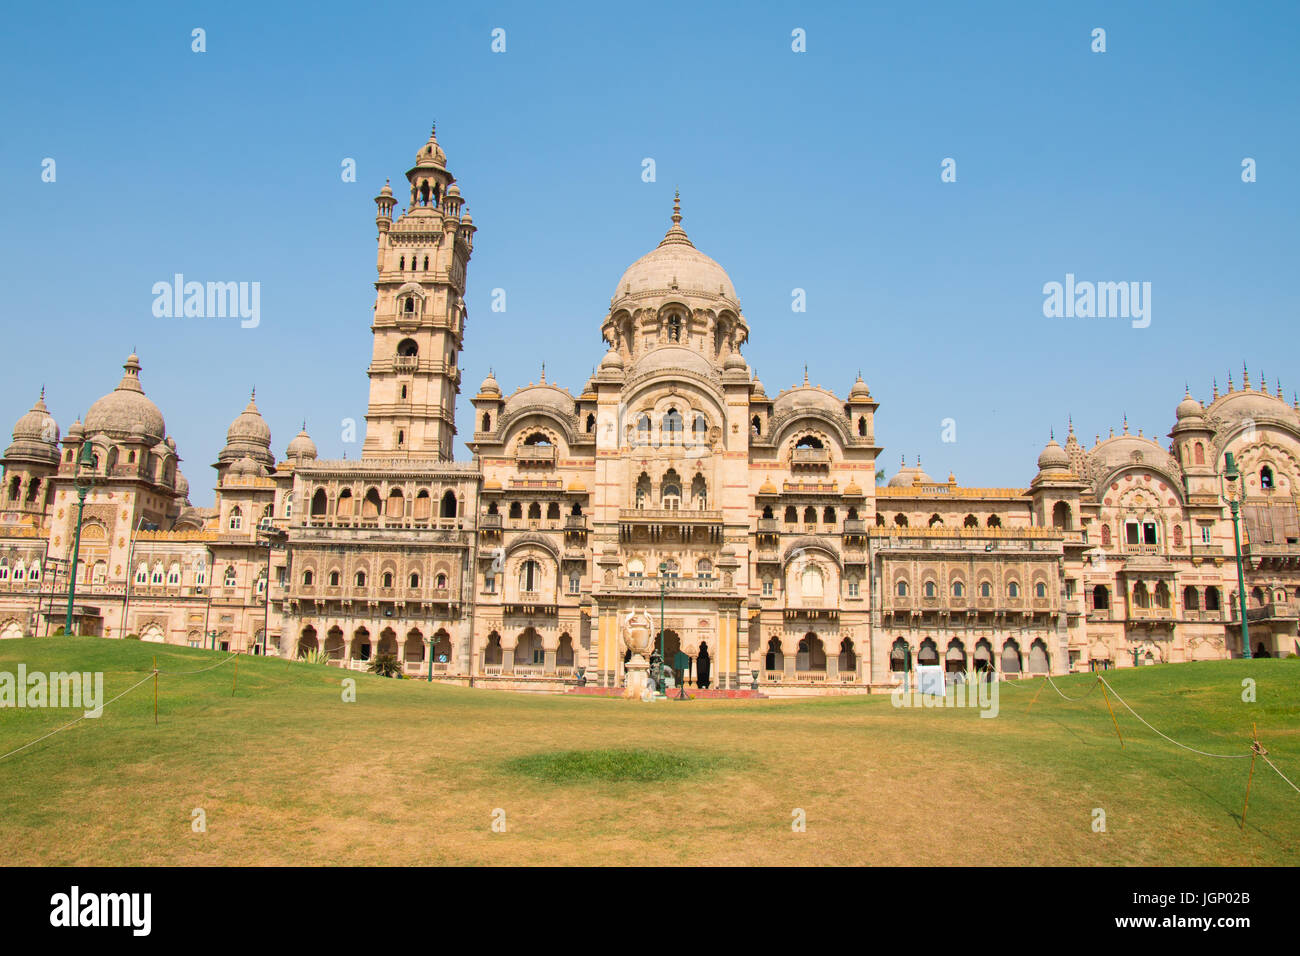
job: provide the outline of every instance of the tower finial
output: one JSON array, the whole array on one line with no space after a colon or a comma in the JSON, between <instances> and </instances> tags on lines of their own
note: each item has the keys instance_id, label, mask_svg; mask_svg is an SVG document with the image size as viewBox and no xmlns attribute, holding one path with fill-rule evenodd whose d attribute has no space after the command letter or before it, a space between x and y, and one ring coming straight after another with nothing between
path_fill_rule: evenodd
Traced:
<instances>
[{"instance_id":1,"label":"tower finial","mask_svg":"<svg viewBox=\"0 0 1300 956\"><path fill-rule=\"evenodd\" d=\"M807 363L804 363L804 384L805 386L809 384L808 369Z\"/></svg>"},{"instance_id":2,"label":"tower finial","mask_svg":"<svg viewBox=\"0 0 1300 956\"><path fill-rule=\"evenodd\" d=\"M682 220L680 202L680 195L679 190L675 189L673 211L672 220L675 225L679 225Z\"/></svg>"},{"instance_id":3,"label":"tower finial","mask_svg":"<svg viewBox=\"0 0 1300 956\"><path fill-rule=\"evenodd\" d=\"M1243 361L1243 390L1250 390L1248 371L1245 361Z\"/></svg>"},{"instance_id":4,"label":"tower finial","mask_svg":"<svg viewBox=\"0 0 1300 956\"><path fill-rule=\"evenodd\" d=\"M1127 435L1129 431L1129 429L1126 412L1123 415L1123 433Z\"/></svg>"},{"instance_id":5,"label":"tower finial","mask_svg":"<svg viewBox=\"0 0 1300 956\"><path fill-rule=\"evenodd\" d=\"M545 376L545 364L544 360L541 364L541 379L540 384L545 384L546 381Z\"/></svg>"}]
</instances>

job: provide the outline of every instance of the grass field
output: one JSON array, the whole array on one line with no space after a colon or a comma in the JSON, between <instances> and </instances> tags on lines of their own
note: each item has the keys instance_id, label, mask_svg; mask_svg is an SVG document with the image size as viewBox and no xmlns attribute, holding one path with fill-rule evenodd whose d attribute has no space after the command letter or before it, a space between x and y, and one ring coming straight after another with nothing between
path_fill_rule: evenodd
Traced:
<instances>
[{"instance_id":1,"label":"grass field","mask_svg":"<svg viewBox=\"0 0 1300 956\"><path fill-rule=\"evenodd\" d=\"M1239 827L1250 761L1197 757L1163 741L1116 704L1123 749L1098 689L1076 704L1059 697L1039 679L1001 690L999 717L982 720L975 709L895 709L887 696L790 701L625 702L621 700L516 694L394 680L274 659L239 657L236 693L233 662L194 676L161 676L156 727L152 681L73 727L0 762L0 849L8 865L538 864L839 864L1294 865L1300 845L1300 796L1262 763L1256 766L1245 830ZM1254 660L1158 666L1108 673L1112 686L1155 727L1200 750L1245 754L1253 722L1274 763L1300 785L1300 660ZM223 659L213 652L90 637L0 641L0 671L103 670L108 699L148 675L155 654L160 670L194 670ZM81 711L6 709L0 711L0 755L74 719ZM1076 674L1056 682L1071 697L1087 690L1093 678ZM1257 681L1257 702L1242 702L1242 680ZM356 679L356 701L342 702L341 680ZM191 830L194 809L205 811L207 833ZM806 833L792 830L796 807L806 814ZM1094 832L1094 809L1105 811L1105 832Z\"/></svg>"}]
</instances>

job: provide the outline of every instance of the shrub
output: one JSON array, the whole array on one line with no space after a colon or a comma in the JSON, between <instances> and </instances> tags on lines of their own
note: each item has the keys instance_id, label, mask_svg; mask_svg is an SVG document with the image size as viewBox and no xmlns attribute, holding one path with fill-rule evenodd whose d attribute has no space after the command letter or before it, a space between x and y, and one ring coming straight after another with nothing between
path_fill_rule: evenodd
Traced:
<instances>
[{"instance_id":1,"label":"shrub","mask_svg":"<svg viewBox=\"0 0 1300 956\"><path fill-rule=\"evenodd\" d=\"M401 673L401 666L395 654L378 654L370 663L368 669L373 673L386 677L399 677Z\"/></svg>"},{"instance_id":2,"label":"shrub","mask_svg":"<svg viewBox=\"0 0 1300 956\"><path fill-rule=\"evenodd\" d=\"M125 638L127 640L141 640L140 635L133 633L128 633Z\"/></svg>"},{"instance_id":3,"label":"shrub","mask_svg":"<svg viewBox=\"0 0 1300 956\"><path fill-rule=\"evenodd\" d=\"M299 655L298 660L309 664L324 665L328 664L330 657L324 651L317 649L318 650L302 651Z\"/></svg>"}]
</instances>

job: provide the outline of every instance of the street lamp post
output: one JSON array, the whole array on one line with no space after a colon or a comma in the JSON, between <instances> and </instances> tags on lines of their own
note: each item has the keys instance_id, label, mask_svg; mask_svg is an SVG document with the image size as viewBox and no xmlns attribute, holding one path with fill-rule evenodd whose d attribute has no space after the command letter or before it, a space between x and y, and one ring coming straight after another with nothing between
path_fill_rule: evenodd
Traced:
<instances>
[{"instance_id":1,"label":"street lamp post","mask_svg":"<svg viewBox=\"0 0 1300 956\"><path fill-rule=\"evenodd\" d=\"M1251 659L1251 655L1244 581L1244 570L1242 558L1239 528L1239 512L1240 506L1236 483L1240 478L1233 453L1229 452L1226 455L1226 464L1224 477L1229 484L1229 491L1227 497L1231 513L1234 531L1234 546L1239 585L1238 589L1243 651L1242 655L1244 659Z\"/></svg>"},{"instance_id":2,"label":"street lamp post","mask_svg":"<svg viewBox=\"0 0 1300 956\"><path fill-rule=\"evenodd\" d=\"M75 468L73 483L78 496L78 507L74 541L74 550L69 571L69 586L67 612L65 626L65 636L70 636L72 632L75 596L75 578L79 557L82 517L85 499L91 486L95 465L93 449L89 443L83 443Z\"/></svg>"},{"instance_id":3,"label":"street lamp post","mask_svg":"<svg viewBox=\"0 0 1300 956\"><path fill-rule=\"evenodd\" d=\"M658 656L659 660L656 684L658 693L665 694L665 683L663 671L664 663L664 608L667 579L666 575L668 567L665 561L659 564L659 572L661 599Z\"/></svg>"}]
</instances>

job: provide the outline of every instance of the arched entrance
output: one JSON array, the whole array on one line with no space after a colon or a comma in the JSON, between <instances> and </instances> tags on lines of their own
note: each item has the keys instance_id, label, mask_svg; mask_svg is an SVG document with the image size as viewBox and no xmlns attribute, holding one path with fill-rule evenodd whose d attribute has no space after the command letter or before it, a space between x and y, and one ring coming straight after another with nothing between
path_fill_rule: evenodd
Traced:
<instances>
[{"instance_id":1,"label":"arched entrance","mask_svg":"<svg viewBox=\"0 0 1300 956\"><path fill-rule=\"evenodd\" d=\"M318 649L317 631L309 625L302 630L298 644L298 653L301 655L315 651Z\"/></svg>"}]
</instances>

